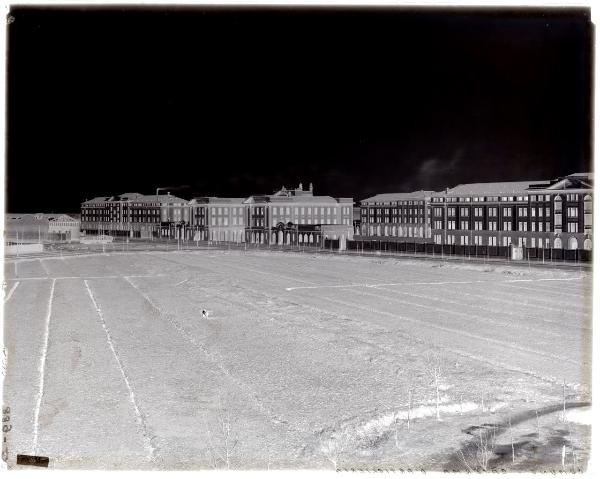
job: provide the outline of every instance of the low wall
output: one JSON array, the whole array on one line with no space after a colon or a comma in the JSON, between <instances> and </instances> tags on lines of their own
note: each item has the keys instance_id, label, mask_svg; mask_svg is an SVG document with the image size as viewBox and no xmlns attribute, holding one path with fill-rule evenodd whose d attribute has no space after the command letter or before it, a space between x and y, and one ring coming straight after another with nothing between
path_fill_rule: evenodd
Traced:
<instances>
[{"instance_id":1,"label":"low wall","mask_svg":"<svg viewBox=\"0 0 600 479\"><path fill-rule=\"evenodd\" d=\"M32 244L5 245L5 255L27 254L30 253L38 253L43 252L43 244L37 243Z\"/></svg>"},{"instance_id":2,"label":"low wall","mask_svg":"<svg viewBox=\"0 0 600 479\"><path fill-rule=\"evenodd\" d=\"M108 235L102 235L98 236L81 236L80 241L80 243L85 244L93 244L112 243L113 241L113 237Z\"/></svg>"}]
</instances>

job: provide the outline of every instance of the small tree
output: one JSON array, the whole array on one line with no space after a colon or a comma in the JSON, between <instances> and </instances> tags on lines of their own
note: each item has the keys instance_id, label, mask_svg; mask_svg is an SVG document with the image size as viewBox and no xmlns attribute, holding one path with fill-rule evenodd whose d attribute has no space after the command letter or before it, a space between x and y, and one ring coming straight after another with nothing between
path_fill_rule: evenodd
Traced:
<instances>
[{"instance_id":1,"label":"small tree","mask_svg":"<svg viewBox=\"0 0 600 479\"><path fill-rule=\"evenodd\" d=\"M338 466L341 456L345 451L348 444L348 434L343 431L337 439L332 433L327 438L320 437L320 451L333 466L334 470L338 471Z\"/></svg>"}]
</instances>

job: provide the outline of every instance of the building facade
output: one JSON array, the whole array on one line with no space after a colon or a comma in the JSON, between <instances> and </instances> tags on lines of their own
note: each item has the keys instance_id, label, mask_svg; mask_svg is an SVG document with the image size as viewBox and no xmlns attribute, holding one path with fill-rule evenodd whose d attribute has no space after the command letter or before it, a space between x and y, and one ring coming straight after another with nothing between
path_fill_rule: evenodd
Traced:
<instances>
[{"instance_id":1,"label":"building facade","mask_svg":"<svg viewBox=\"0 0 600 479\"><path fill-rule=\"evenodd\" d=\"M190 227L193 232L192 240L199 241L223 241L240 243L245 241L245 207L243 203L244 198L199 197L193 199L189 202L191 223Z\"/></svg>"},{"instance_id":2,"label":"building facade","mask_svg":"<svg viewBox=\"0 0 600 479\"><path fill-rule=\"evenodd\" d=\"M190 210L187 200L169 194L163 195L144 195L137 193L125 193L121 195L108 197L97 197L86 201L81 204L81 230L83 235L108 235L120 237L142 238L165 237L183 238L190 220Z\"/></svg>"},{"instance_id":3,"label":"building facade","mask_svg":"<svg viewBox=\"0 0 600 479\"><path fill-rule=\"evenodd\" d=\"M431 225L430 221L431 211L431 198L434 192L421 190L409 193L400 193L380 194L360 201L360 235L357 239L381 240L386 241L406 241L422 243L431 242Z\"/></svg>"},{"instance_id":4,"label":"building facade","mask_svg":"<svg viewBox=\"0 0 600 479\"><path fill-rule=\"evenodd\" d=\"M288 189L284 187L270 195L254 195L247 198L244 202L246 209L246 241L253 243L258 243L284 245L322 245L325 239L353 239L353 198L334 198L330 196L314 196L311 183L308 190L304 190L301 182L297 189Z\"/></svg>"},{"instance_id":5,"label":"building facade","mask_svg":"<svg viewBox=\"0 0 600 479\"><path fill-rule=\"evenodd\" d=\"M56 237L66 241L79 241L80 235L81 224L79 220L68 215L63 214L51 217L48 218L48 232L50 237Z\"/></svg>"},{"instance_id":6,"label":"building facade","mask_svg":"<svg viewBox=\"0 0 600 479\"><path fill-rule=\"evenodd\" d=\"M515 246L527 248L556 249L592 249L592 210L593 180L592 175L587 173L570 175L549 181L540 181L464 184L432 195L432 207L431 226L434 244L469 246Z\"/></svg>"},{"instance_id":7,"label":"building facade","mask_svg":"<svg viewBox=\"0 0 600 479\"><path fill-rule=\"evenodd\" d=\"M591 250L593 241L593 175L589 173L577 173L552 180L462 184L441 192L424 191L409 193L381 194L361 201L361 219L359 240L394 242L412 242L464 248L513 246L546 250Z\"/></svg>"},{"instance_id":8,"label":"building facade","mask_svg":"<svg viewBox=\"0 0 600 479\"><path fill-rule=\"evenodd\" d=\"M324 239L352 239L353 227L353 200L349 198L333 198L329 196L314 196L311 184L308 190L304 190L301 183L298 188L289 190L284 187L270 195L255 195L245 198L197 197L189 201L172 195L144 195L137 193L127 193L110 197L98 197L81 203L81 229L83 234L143 238L166 237L197 241L246 242L268 244L303 244L320 245Z\"/></svg>"}]
</instances>

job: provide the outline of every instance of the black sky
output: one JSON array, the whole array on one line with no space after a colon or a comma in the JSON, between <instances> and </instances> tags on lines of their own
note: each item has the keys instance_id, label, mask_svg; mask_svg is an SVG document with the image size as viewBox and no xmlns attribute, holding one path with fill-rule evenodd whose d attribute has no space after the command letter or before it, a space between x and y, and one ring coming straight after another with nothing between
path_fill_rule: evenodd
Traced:
<instances>
[{"instance_id":1,"label":"black sky","mask_svg":"<svg viewBox=\"0 0 600 479\"><path fill-rule=\"evenodd\" d=\"M593 30L588 9L323 9L116 9L44 9L13 7L8 28L7 210L12 212L57 211L76 212L85 198L134 191L149 193L164 185L182 196L245 196L313 181L316 193L362 199L375 193L442 188L464 182L543 179L590 170Z\"/></svg>"}]
</instances>

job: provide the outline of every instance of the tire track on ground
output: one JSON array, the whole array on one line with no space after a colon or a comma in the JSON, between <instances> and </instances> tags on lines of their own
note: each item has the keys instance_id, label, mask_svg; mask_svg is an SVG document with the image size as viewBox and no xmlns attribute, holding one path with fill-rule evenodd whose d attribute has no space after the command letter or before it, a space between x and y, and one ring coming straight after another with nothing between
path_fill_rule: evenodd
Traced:
<instances>
[{"instance_id":1,"label":"tire track on ground","mask_svg":"<svg viewBox=\"0 0 600 479\"><path fill-rule=\"evenodd\" d=\"M149 296L127 277L125 279L159 315L167 320L175 329L184 338L198 349L234 384L248 397L262 414L269 418L272 423L280 427L299 433L304 434L304 432L294 428L284 419L274 413L263 404L254 390L247 384L238 378L225 365L220 353L212 352L193 336L186 331L179 322L173 319L171 315L165 312L151 300Z\"/></svg>"},{"instance_id":2,"label":"tire track on ground","mask_svg":"<svg viewBox=\"0 0 600 479\"><path fill-rule=\"evenodd\" d=\"M40 375L39 382L36 404L34 411L34 419L33 442L32 449L34 456L37 452L39 429L39 416L44 393L45 369L49 339L49 333L50 321L52 313L52 305L54 294L56 280L52 280L52 284L47 307L47 312L44 323L44 336L42 350L40 358L40 363L38 370Z\"/></svg>"},{"instance_id":3,"label":"tire track on ground","mask_svg":"<svg viewBox=\"0 0 600 479\"><path fill-rule=\"evenodd\" d=\"M149 432L145 417L142 413L139 406L134 392L130 383L129 375L128 375L117 351L115 345L105 321L103 314L99 305L98 305L87 280L84 281L87 291L99 318L106 336L107 343L117 363L120 372L129 393L129 397L131 402L138 422L140 426L140 430L143 440L145 449L147 450L147 458L153 463L157 463L157 448Z\"/></svg>"}]
</instances>

